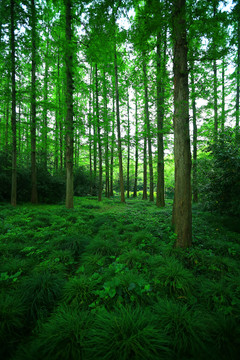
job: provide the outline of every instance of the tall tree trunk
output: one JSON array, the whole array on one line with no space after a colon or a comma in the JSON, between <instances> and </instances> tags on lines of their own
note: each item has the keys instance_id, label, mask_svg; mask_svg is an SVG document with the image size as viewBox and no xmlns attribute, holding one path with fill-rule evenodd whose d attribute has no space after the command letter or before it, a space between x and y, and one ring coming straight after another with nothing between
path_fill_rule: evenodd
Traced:
<instances>
[{"instance_id":1,"label":"tall tree trunk","mask_svg":"<svg viewBox=\"0 0 240 360\"><path fill-rule=\"evenodd\" d=\"M173 214L173 223L175 231L177 235L176 243L176 247L180 247L185 248L191 245L192 241L192 219L191 200L192 196L191 191L191 158L190 147L189 124L189 97L188 80L187 57L187 47L186 24L185 18L186 16L186 0L173 0L173 31L174 53L174 149L175 171L175 188Z\"/></svg>"},{"instance_id":2,"label":"tall tree trunk","mask_svg":"<svg viewBox=\"0 0 240 360\"><path fill-rule=\"evenodd\" d=\"M239 16L240 8L240 4L239 0L237 5L238 9L238 17L237 22L238 20L237 27L237 72L237 79L236 98L236 142L238 143L240 142L239 123L239 109L240 91L240 14Z\"/></svg>"},{"instance_id":3,"label":"tall tree trunk","mask_svg":"<svg viewBox=\"0 0 240 360\"><path fill-rule=\"evenodd\" d=\"M193 157L192 172L193 202L197 203L198 201L198 190L197 169L197 123L196 104L196 100L194 70L194 61L192 61L191 66L191 82L192 98L192 102L193 122Z\"/></svg>"},{"instance_id":4,"label":"tall tree trunk","mask_svg":"<svg viewBox=\"0 0 240 360\"><path fill-rule=\"evenodd\" d=\"M73 154L74 151L73 144L74 133L73 128L73 61L72 38L72 13L71 15L72 0L65 0L65 6L66 36L66 51L65 55L66 69L66 106L67 110L65 127L66 129L66 208L73 208L74 204L73 203Z\"/></svg>"},{"instance_id":5,"label":"tall tree trunk","mask_svg":"<svg viewBox=\"0 0 240 360\"><path fill-rule=\"evenodd\" d=\"M47 36L47 48L45 58L45 62L44 81L44 87L43 91L44 93L43 122L43 132L42 130L43 136L43 165L46 172L47 170L47 165L48 145L48 120L47 116L48 108L47 110L48 92L48 82L49 62L49 58L48 60L49 54L49 30Z\"/></svg>"},{"instance_id":6,"label":"tall tree trunk","mask_svg":"<svg viewBox=\"0 0 240 360\"><path fill-rule=\"evenodd\" d=\"M159 32L157 35L157 151L158 155L157 172L158 175L157 180L157 194L156 205L159 207L164 207L165 205L164 192L165 188L164 179L164 145L163 132L164 110L165 92L164 90L166 58L166 30L165 32L163 50L162 49L163 54L161 54L161 35Z\"/></svg>"},{"instance_id":7,"label":"tall tree trunk","mask_svg":"<svg viewBox=\"0 0 240 360\"><path fill-rule=\"evenodd\" d=\"M145 200L147 200L147 167L147 137L145 127L144 125L144 142L143 159L143 195L142 199Z\"/></svg>"},{"instance_id":8,"label":"tall tree trunk","mask_svg":"<svg viewBox=\"0 0 240 360\"><path fill-rule=\"evenodd\" d=\"M128 148L127 153L127 198L129 198L130 190L130 114L129 97L129 93L127 90L127 150Z\"/></svg>"},{"instance_id":9,"label":"tall tree trunk","mask_svg":"<svg viewBox=\"0 0 240 360\"><path fill-rule=\"evenodd\" d=\"M108 197L109 197L109 153L108 149L109 145L109 138L108 133L109 129L108 118L107 97L108 93L107 95L106 77L106 73L104 70L103 75L103 90L104 110L104 123L105 143L105 196Z\"/></svg>"},{"instance_id":10,"label":"tall tree trunk","mask_svg":"<svg viewBox=\"0 0 240 360\"><path fill-rule=\"evenodd\" d=\"M114 88L113 90L112 107L112 129L111 146L111 154L110 171L110 196L113 196L113 172L114 158L115 140L115 103Z\"/></svg>"},{"instance_id":11,"label":"tall tree trunk","mask_svg":"<svg viewBox=\"0 0 240 360\"><path fill-rule=\"evenodd\" d=\"M217 104L218 97L217 90L218 86L217 75L217 61L215 57L216 55L214 52L213 68L214 92L214 141L217 141L218 133L218 102ZM216 2L215 0L213 4L214 18L216 17L217 8L216 7ZM216 47L214 42L214 51Z\"/></svg>"},{"instance_id":12,"label":"tall tree trunk","mask_svg":"<svg viewBox=\"0 0 240 360\"><path fill-rule=\"evenodd\" d=\"M12 132L12 173L11 202L12 206L16 206L17 200L17 148L17 144L16 137L17 139L16 128L16 91L15 68L15 36L14 31L15 27L14 20L15 11L14 4L14 0L11 0L11 27L10 31L11 35L10 37L11 41L11 65L12 87L12 114L11 118Z\"/></svg>"},{"instance_id":13,"label":"tall tree trunk","mask_svg":"<svg viewBox=\"0 0 240 360\"><path fill-rule=\"evenodd\" d=\"M149 115L148 96L148 88L147 71L145 59L144 60L143 65L144 85L144 91L145 111L145 121L147 133L148 150L149 162L149 166L150 194L150 201L154 201L154 190L153 171L153 164L152 155L151 136L151 132Z\"/></svg>"},{"instance_id":14,"label":"tall tree trunk","mask_svg":"<svg viewBox=\"0 0 240 360\"><path fill-rule=\"evenodd\" d=\"M92 178L93 174L92 167L92 135L91 131L92 127L92 67L91 65L90 76L90 86L89 103L88 122L89 141L89 162L90 180L90 194L92 195L93 190L92 187Z\"/></svg>"},{"instance_id":15,"label":"tall tree trunk","mask_svg":"<svg viewBox=\"0 0 240 360\"><path fill-rule=\"evenodd\" d=\"M95 64L95 76L96 96L96 115L97 127L98 143L98 147L99 167L99 173L98 192L98 201L101 201L102 197L102 156L101 137L100 117L99 114L99 103L98 84L98 73L97 64Z\"/></svg>"},{"instance_id":16,"label":"tall tree trunk","mask_svg":"<svg viewBox=\"0 0 240 360\"><path fill-rule=\"evenodd\" d=\"M221 123L221 128L222 132L224 132L225 124L225 66L226 66L224 57L223 56L222 63L222 106Z\"/></svg>"},{"instance_id":17,"label":"tall tree trunk","mask_svg":"<svg viewBox=\"0 0 240 360\"><path fill-rule=\"evenodd\" d=\"M122 150L121 141L122 143L121 134L120 116L119 99L118 79L117 56L117 53L116 44L115 42L114 55L114 61L115 79L115 83L116 103L116 109L117 125L118 143L118 147L119 167L119 172L120 188L121 198L121 202L125 202L124 186L123 173L122 154Z\"/></svg>"},{"instance_id":18,"label":"tall tree trunk","mask_svg":"<svg viewBox=\"0 0 240 360\"><path fill-rule=\"evenodd\" d=\"M135 171L134 184L133 197L137 197L137 192L138 174L138 135L138 105L137 88L135 91Z\"/></svg>"},{"instance_id":19,"label":"tall tree trunk","mask_svg":"<svg viewBox=\"0 0 240 360\"><path fill-rule=\"evenodd\" d=\"M31 195L31 201L34 205L38 202L37 183L37 178L36 155L36 17L35 0L31 0L31 30L32 52L32 68L31 91L31 184L32 188Z\"/></svg>"}]
</instances>

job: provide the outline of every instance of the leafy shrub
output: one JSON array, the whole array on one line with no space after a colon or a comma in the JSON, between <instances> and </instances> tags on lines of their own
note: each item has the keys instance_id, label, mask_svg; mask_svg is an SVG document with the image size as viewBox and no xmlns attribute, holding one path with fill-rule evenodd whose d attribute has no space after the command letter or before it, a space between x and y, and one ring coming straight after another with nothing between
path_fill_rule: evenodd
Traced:
<instances>
[{"instance_id":1,"label":"leafy shrub","mask_svg":"<svg viewBox=\"0 0 240 360\"><path fill-rule=\"evenodd\" d=\"M90 333L88 345L89 349L89 359L95 360L99 359L112 360L121 360L136 359L141 360L152 359L170 359L170 352L168 346L168 341L164 333L154 325L154 319L151 313L138 307L134 308L129 307L127 308L121 307L120 309L116 308L114 312L109 312L103 309L97 313L96 319Z\"/></svg>"},{"instance_id":2,"label":"leafy shrub","mask_svg":"<svg viewBox=\"0 0 240 360\"><path fill-rule=\"evenodd\" d=\"M237 216L239 216L240 212L240 153L238 144L234 140L235 132L230 128L226 128L224 132L220 134L217 142L209 146L208 151L210 150L211 156L207 161L199 162L199 181L200 199L204 204L206 209L216 210Z\"/></svg>"},{"instance_id":3,"label":"leafy shrub","mask_svg":"<svg viewBox=\"0 0 240 360\"><path fill-rule=\"evenodd\" d=\"M85 167L83 166L78 167L80 168L75 169L74 174L74 194L77 196L84 196L89 195L92 189L92 195L96 195L96 188L92 179L91 178L89 170Z\"/></svg>"}]
</instances>

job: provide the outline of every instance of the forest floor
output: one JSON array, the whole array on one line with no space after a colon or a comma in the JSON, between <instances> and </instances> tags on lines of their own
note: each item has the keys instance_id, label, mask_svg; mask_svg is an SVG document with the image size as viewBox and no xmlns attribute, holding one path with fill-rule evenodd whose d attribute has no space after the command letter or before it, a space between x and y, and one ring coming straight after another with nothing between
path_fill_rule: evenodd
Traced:
<instances>
[{"instance_id":1,"label":"forest floor","mask_svg":"<svg viewBox=\"0 0 240 360\"><path fill-rule=\"evenodd\" d=\"M237 359L240 352L240 240L239 223L229 218L203 211L200 206L193 206L193 245L189 250L174 249L175 234L171 230L172 201L167 201L167 206L161 210L148 201L130 199L123 205L118 199L104 199L100 204L96 198L75 198L75 208L69 211L62 205L21 205L15 208L5 204L0 204L0 359L88 360L171 359Z\"/></svg>"}]
</instances>

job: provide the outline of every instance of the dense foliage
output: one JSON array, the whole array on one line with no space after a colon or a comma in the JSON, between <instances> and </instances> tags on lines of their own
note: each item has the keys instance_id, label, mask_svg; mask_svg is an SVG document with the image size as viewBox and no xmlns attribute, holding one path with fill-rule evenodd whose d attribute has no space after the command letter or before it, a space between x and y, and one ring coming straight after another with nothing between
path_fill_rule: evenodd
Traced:
<instances>
[{"instance_id":1,"label":"dense foliage","mask_svg":"<svg viewBox=\"0 0 240 360\"><path fill-rule=\"evenodd\" d=\"M94 359L180 359L238 359L240 344L240 305L239 268L240 234L220 225L221 218L214 216L197 206L193 207L193 248L186 250L172 248L175 237L171 230L171 209L169 201L165 209L157 209L152 203L130 199L127 204L121 204L119 200L106 199L100 203L93 197L75 198L76 206L74 210L65 210L64 205L22 206L15 208L1 204L0 221L0 286L1 290L0 305L0 354L6 360L34 359L65 360Z\"/></svg>"}]
</instances>

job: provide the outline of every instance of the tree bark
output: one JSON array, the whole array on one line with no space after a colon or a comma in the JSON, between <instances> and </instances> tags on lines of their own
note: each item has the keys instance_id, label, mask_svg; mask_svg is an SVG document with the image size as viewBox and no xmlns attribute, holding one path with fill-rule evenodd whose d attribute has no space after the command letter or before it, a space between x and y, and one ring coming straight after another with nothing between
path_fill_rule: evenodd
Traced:
<instances>
[{"instance_id":1,"label":"tree bark","mask_svg":"<svg viewBox=\"0 0 240 360\"><path fill-rule=\"evenodd\" d=\"M109 138L108 134L109 130L108 117L107 98L108 93L107 95L106 77L106 73L104 70L103 75L103 90L104 110L104 121L105 145L105 195L108 199L109 197Z\"/></svg>"},{"instance_id":2,"label":"tree bark","mask_svg":"<svg viewBox=\"0 0 240 360\"><path fill-rule=\"evenodd\" d=\"M151 136L151 132L149 115L148 96L148 90L147 75L147 71L145 59L144 60L143 65L144 85L144 90L145 110L145 121L147 133L148 152L149 162L149 170L150 190L150 198L149 196L150 201L154 201L154 190L153 171L153 166L152 153Z\"/></svg>"},{"instance_id":3,"label":"tree bark","mask_svg":"<svg viewBox=\"0 0 240 360\"><path fill-rule=\"evenodd\" d=\"M73 62L72 39L72 17L71 13L72 1L70 0L65 0L65 4L66 38L66 51L65 55L66 69L66 106L67 110L66 119L66 178L66 208L73 208L74 204L73 203L73 154L74 150L73 143L74 134L73 127Z\"/></svg>"},{"instance_id":4,"label":"tree bark","mask_svg":"<svg viewBox=\"0 0 240 360\"><path fill-rule=\"evenodd\" d=\"M111 154L110 171L110 196L113 196L113 173L114 157L115 139L115 105L114 88L113 91L112 108L112 129L111 146Z\"/></svg>"},{"instance_id":5,"label":"tree bark","mask_svg":"<svg viewBox=\"0 0 240 360\"><path fill-rule=\"evenodd\" d=\"M99 173L98 192L98 201L101 201L102 197L102 156L101 137L100 117L99 114L99 103L98 84L98 73L97 64L95 64L95 76L96 96L96 113L97 127L98 143L98 147L99 167Z\"/></svg>"},{"instance_id":6,"label":"tree bark","mask_svg":"<svg viewBox=\"0 0 240 360\"><path fill-rule=\"evenodd\" d=\"M16 207L17 201L17 143L16 138L17 140L16 125L16 82L15 75L16 77L15 62L15 36L14 32L15 26L14 22L15 16L14 0L11 0L11 9L10 7L11 15L11 27L10 31L11 53L11 66L12 88L12 114L11 118L12 132L12 169L11 204Z\"/></svg>"},{"instance_id":7,"label":"tree bark","mask_svg":"<svg viewBox=\"0 0 240 360\"><path fill-rule=\"evenodd\" d=\"M193 122L193 155L192 172L193 202L196 203L198 202L198 190L197 169L197 124L196 103L195 83L194 72L194 61L192 61L191 66L191 82L192 98L192 102Z\"/></svg>"},{"instance_id":8,"label":"tree bark","mask_svg":"<svg viewBox=\"0 0 240 360\"><path fill-rule=\"evenodd\" d=\"M130 194L130 112L129 97L129 93L127 89L127 198L129 198Z\"/></svg>"},{"instance_id":9,"label":"tree bark","mask_svg":"<svg viewBox=\"0 0 240 360\"><path fill-rule=\"evenodd\" d=\"M35 0L31 0L31 30L32 52L32 67L31 90L31 184L32 188L31 193L31 201L34 205L38 202L37 181L36 153L36 17Z\"/></svg>"},{"instance_id":10,"label":"tree bark","mask_svg":"<svg viewBox=\"0 0 240 360\"><path fill-rule=\"evenodd\" d=\"M166 55L166 33L164 39L163 54L161 54L161 36L159 32L157 35L157 151L158 155L157 172L158 175L157 180L157 194L156 205L159 207L165 207L164 190L165 186L164 181L164 149L163 134L164 108L164 102L165 94L164 85L165 77Z\"/></svg>"},{"instance_id":11,"label":"tree bark","mask_svg":"<svg viewBox=\"0 0 240 360\"><path fill-rule=\"evenodd\" d=\"M175 232L177 234L176 247L180 247L185 248L191 245L192 241L192 228L191 191L191 158L190 147L189 124L189 97L188 80L187 57L187 44L185 12L186 10L186 0L173 0L173 32L174 54L174 149L175 171L175 188L173 214L172 220Z\"/></svg>"},{"instance_id":12,"label":"tree bark","mask_svg":"<svg viewBox=\"0 0 240 360\"><path fill-rule=\"evenodd\" d=\"M115 83L116 103L116 109L117 125L118 143L118 147L119 167L119 172L120 188L121 198L121 202L125 202L124 186L123 173L122 154L122 149L121 142L122 144L121 133L120 117L119 98L118 79L117 56L116 44L115 42L114 57L114 61L115 79Z\"/></svg>"},{"instance_id":13,"label":"tree bark","mask_svg":"<svg viewBox=\"0 0 240 360\"><path fill-rule=\"evenodd\" d=\"M142 199L145 200L147 200L147 167L147 140L146 131L144 128L144 142L143 159L143 195Z\"/></svg>"},{"instance_id":14,"label":"tree bark","mask_svg":"<svg viewBox=\"0 0 240 360\"><path fill-rule=\"evenodd\" d=\"M236 143L238 143L240 142L239 123L239 110L240 90L240 14L239 16L240 8L240 3L238 0L237 7L238 10L237 15L238 13L237 22L237 72L237 77L236 96Z\"/></svg>"},{"instance_id":15,"label":"tree bark","mask_svg":"<svg viewBox=\"0 0 240 360\"><path fill-rule=\"evenodd\" d=\"M133 197L137 197L137 192L138 174L138 103L137 90L135 90L135 171L134 186Z\"/></svg>"}]
</instances>

